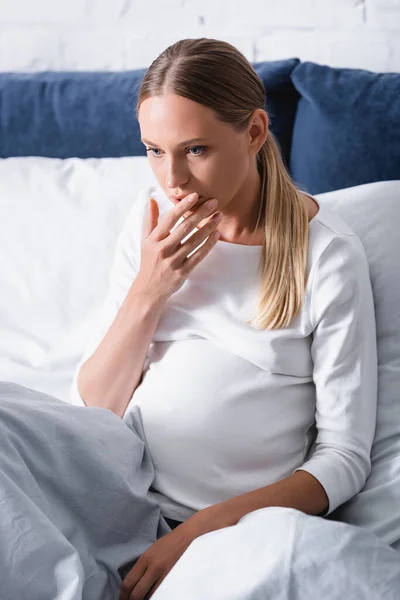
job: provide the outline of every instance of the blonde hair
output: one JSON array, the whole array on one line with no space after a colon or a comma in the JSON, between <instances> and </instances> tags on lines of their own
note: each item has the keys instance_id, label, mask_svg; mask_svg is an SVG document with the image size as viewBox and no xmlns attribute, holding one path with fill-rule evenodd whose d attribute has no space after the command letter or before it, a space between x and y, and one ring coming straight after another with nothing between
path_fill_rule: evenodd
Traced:
<instances>
[{"instance_id":1,"label":"blonde hair","mask_svg":"<svg viewBox=\"0 0 400 600\"><path fill-rule=\"evenodd\" d=\"M261 276L257 313L245 322L257 329L278 329L288 326L299 313L304 302L308 243L308 212L300 190L296 187L283 162L277 141L269 129L266 140L257 155L257 168L261 178L260 205L256 228L261 227L265 231L259 265L259 272ZM181 40L170 46L155 59L146 72L139 88L136 112L137 118L141 102L150 97L172 92L213 109L217 118L224 123L228 123L238 132L246 130L255 109L265 109L266 95L264 84L249 61L232 45L224 41L208 38Z\"/></svg>"}]
</instances>

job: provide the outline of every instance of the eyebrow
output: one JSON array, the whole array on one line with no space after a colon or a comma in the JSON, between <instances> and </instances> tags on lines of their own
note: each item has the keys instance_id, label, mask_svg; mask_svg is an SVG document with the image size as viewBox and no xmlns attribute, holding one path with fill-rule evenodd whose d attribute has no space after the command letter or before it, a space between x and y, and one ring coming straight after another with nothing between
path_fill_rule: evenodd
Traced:
<instances>
[{"instance_id":1,"label":"eyebrow","mask_svg":"<svg viewBox=\"0 0 400 600\"><path fill-rule=\"evenodd\" d=\"M192 143L194 142L207 141L207 138L203 137L201 138L192 138L184 141L177 145L177 147L181 147ZM153 143L147 140L143 139L141 139L142 142L153 146L157 146L157 144L153 144Z\"/></svg>"}]
</instances>

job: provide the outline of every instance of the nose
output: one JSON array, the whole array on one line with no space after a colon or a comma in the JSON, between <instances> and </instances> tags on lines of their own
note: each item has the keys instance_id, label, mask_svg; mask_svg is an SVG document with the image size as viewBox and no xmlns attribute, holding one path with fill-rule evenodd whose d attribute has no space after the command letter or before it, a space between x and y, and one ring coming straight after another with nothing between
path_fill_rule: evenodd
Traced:
<instances>
[{"instance_id":1,"label":"nose","mask_svg":"<svg viewBox=\"0 0 400 600\"><path fill-rule=\"evenodd\" d=\"M178 189L186 189L189 176L188 171L183 162L176 159L171 158L168 162L167 169L167 185L169 189L174 191Z\"/></svg>"}]
</instances>

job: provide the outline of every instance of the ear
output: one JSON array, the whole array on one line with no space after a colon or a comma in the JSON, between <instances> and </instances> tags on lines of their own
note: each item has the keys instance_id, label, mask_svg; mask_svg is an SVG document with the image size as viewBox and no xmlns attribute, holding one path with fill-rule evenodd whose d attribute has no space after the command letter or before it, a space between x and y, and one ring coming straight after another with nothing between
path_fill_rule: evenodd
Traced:
<instances>
[{"instance_id":1,"label":"ear","mask_svg":"<svg viewBox=\"0 0 400 600\"><path fill-rule=\"evenodd\" d=\"M249 142L251 148L256 155L259 151L265 142L267 138L269 121L268 116L265 110L261 109L254 110L250 121L248 130Z\"/></svg>"}]
</instances>

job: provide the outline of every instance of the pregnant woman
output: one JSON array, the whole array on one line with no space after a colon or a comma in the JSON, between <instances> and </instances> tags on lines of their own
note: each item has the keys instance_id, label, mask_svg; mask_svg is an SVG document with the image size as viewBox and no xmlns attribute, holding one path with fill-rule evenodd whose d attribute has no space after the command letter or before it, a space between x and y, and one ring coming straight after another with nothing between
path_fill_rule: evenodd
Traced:
<instances>
[{"instance_id":1,"label":"pregnant woman","mask_svg":"<svg viewBox=\"0 0 400 600\"><path fill-rule=\"evenodd\" d=\"M108 293L98 323L76 370L70 398L75 405L107 409L125 421L133 410L139 411L145 439L156 473L148 496L157 502L171 529L147 549L123 579L120 600L150 598L191 542L199 535L236 524L247 513L269 506L292 507L310 515L327 515L361 490L370 471L370 453L375 427L377 395L377 360L374 308L366 254L359 239L345 222L295 185L284 164L269 125L264 85L251 65L237 49L222 41L204 38L177 41L154 60L141 82L136 113L150 165L158 183L139 194L119 238Z\"/></svg>"}]
</instances>

